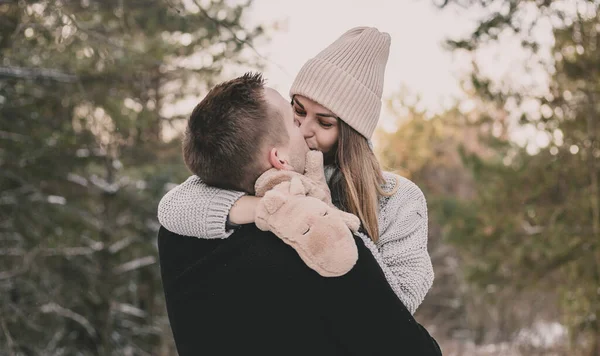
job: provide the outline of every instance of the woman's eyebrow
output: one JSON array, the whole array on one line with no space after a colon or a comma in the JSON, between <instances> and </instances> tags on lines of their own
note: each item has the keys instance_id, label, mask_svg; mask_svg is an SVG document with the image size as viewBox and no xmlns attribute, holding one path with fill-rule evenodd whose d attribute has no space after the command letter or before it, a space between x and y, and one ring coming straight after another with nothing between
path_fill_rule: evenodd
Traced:
<instances>
[{"instance_id":1,"label":"woman's eyebrow","mask_svg":"<svg viewBox=\"0 0 600 356\"><path fill-rule=\"evenodd\" d=\"M304 106L300 103L298 99L294 98L293 101L304 110L305 110Z\"/></svg>"},{"instance_id":2,"label":"woman's eyebrow","mask_svg":"<svg viewBox=\"0 0 600 356\"><path fill-rule=\"evenodd\" d=\"M338 119L338 117L337 116L333 114L321 113L317 113L316 116L323 117L328 117ZM293 101L303 110L305 110L305 108L303 104L296 98L294 98Z\"/></svg>"},{"instance_id":3,"label":"woman's eyebrow","mask_svg":"<svg viewBox=\"0 0 600 356\"><path fill-rule=\"evenodd\" d=\"M319 113L317 113L316 116L323 117L328 117L337 119L338 117L333 114Z\"/></svg>"}]
</instances>

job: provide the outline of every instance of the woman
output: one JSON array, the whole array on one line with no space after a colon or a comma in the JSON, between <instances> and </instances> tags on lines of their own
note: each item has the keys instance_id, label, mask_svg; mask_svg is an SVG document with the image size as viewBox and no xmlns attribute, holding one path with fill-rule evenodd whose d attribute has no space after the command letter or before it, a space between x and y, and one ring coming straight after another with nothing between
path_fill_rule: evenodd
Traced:
<instances>
[{"instance_id":1,"label":"woman","mask_svg":"<svg viewBox=\"0 0 600 356\"><path fill-rule=\"evenodd\" d=\"M302 67L290 90L291 101L295 114L295 119L311 149L322 151L325 157L325 170L334 205L360 218L363 230L370 238L362 236L381 266L391 286L412 314L423 300L433 281L433 270L427 250L427 209L425 199L420 189L411 181L391 173L383 172L370 146L370 141L380 116L384 72L389 54L390 36L373 28L360 27L351 29ZM233 231L229 226L254 222L254 212L259 198L206 186L195 175L168 193L160 202L158 216L160 223L174 233L203 238L227 238Z\"/></svg>"}]
</instances>

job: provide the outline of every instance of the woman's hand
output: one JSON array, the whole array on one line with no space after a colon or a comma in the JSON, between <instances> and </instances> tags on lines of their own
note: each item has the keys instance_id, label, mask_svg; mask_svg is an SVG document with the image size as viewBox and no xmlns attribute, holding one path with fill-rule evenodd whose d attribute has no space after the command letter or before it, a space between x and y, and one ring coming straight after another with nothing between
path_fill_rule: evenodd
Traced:
<instances>
[{"instance_id":1,"label":"woman's hand","mask_svg":"<svg viewBox=\"0 0 600 356\"><path fill-rule=\"evenodd\" d=\"M253 196L243 196L235 202L230 211L228 218L230 222L236 224L241 225L245 224L254 223L255 221L256 208L261 199L261 198Z\"/></svg>"}]
</instances>

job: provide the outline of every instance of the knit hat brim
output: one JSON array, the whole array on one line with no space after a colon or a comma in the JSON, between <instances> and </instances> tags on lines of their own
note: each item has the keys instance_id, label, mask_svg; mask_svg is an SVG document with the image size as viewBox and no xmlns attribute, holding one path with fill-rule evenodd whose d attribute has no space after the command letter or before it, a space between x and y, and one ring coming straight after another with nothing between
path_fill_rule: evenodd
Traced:
<instances>
[{"instance_id":1,"label":"knit hat brim","mask_svg":"<svg viewBox=\"0 0 600 356\"><path fill-rule=\"evenodd\" d=\"M319 58L312 58L302 67L290 90L290 96L301 95L322 105L339 117L367 139L371 138L376 127L381 112L381 98L345 71L330 63Z\"/></svg>"}]
</instances>

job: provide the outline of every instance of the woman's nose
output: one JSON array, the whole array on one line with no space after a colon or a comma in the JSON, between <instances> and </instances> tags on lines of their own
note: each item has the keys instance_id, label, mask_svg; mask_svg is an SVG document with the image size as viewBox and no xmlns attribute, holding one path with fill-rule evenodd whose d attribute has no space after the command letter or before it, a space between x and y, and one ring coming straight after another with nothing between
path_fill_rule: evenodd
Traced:
<instances>
[{"instance_id":1,"label":"woman's nose","mask_svg":"<svg viewBox=\"0 0 600 356\"><path fill-rule=\"evenodd\" d=\"M300 129L303 136L306 138L312 137L314 135L314 131L311 124L310 120L306 119L300 124Z\"/></svg>"}]
</instances>

